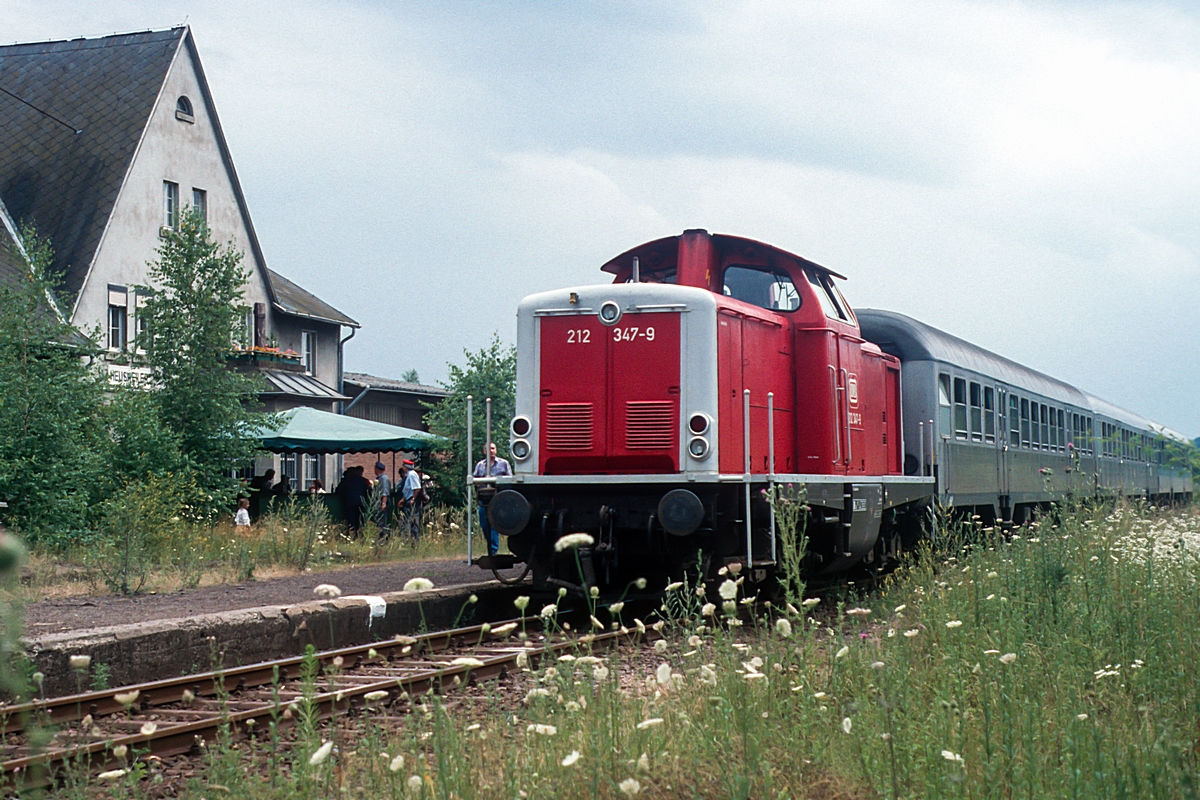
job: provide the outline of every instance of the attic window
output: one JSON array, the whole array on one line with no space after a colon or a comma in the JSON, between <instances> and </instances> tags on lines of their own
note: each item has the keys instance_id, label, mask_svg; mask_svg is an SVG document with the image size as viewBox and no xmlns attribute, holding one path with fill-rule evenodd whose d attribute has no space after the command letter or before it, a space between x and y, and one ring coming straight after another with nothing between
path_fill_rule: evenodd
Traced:
<instances>
[{"instance_id":1,"label":"attic window","mask_svg":"<svg viewBox=\"0 0 1200 800\"><path fill-rule=\"evenodd\" d=\"M175 115L177 119L193 124L195 120L191 100L185 95L180 95L177 101Z\"/></svg>"}]
</instances>

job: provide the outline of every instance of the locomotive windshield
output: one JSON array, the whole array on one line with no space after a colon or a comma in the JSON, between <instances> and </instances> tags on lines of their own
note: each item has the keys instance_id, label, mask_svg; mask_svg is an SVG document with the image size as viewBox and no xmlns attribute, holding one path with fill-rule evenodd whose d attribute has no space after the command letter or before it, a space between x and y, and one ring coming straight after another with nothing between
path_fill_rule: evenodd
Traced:
<instances>
[{"instance_id":1,"label":"locomotive windshield","mask_svg":"<svg viewBox=\"0 0 1200 800\"><path fill-rule=\"evenodd\" d=\"M791 278L785 273L740 266L730 266L725 269L723 276L723 294L765 309L781 311L795 311L801 307L801 298Z\"/></svg>"}]
</instances>

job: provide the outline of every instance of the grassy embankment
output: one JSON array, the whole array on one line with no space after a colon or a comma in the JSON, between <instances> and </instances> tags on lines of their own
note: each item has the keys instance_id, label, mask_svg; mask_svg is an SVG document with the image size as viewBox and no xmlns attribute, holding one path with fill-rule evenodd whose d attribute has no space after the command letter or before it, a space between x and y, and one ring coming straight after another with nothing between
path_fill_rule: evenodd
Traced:
<instances>
[{"instance_id":1,"label":"grassy embankment","mask_svg":"<svg viewBox=\"0 0 1200 800\"><path fill-rule=\"evenodd\" d=\"M332 569L355 565L459 557L467 552L463 513L440 506L428 509L423 516L423 537L416 548L407 533L396 529L388 541L380 544L377 530L369 523L358 538L349 538L344 525L331 522L321 506L295 501L264 515L249 529L240 530L227 521L211 524L176 521L135 542L133 548L79 546L67 552L32 552L23 573L22 598L27 603L50 597L104 593L118 570L124 568L141 591L159 592ZM476 530L476 548L485 546Z\"/></svg>"},{"instance_id":2,"label":"grassy embankment","mask_svg":"<svg viewBox=\"0 0 1200 800\"><path fill-rule=\"evenodd\" d=\"M245 751L218 745L210 747L210 768L187 796L277 798L616 798L629 797L1180 798L1197 796L1197 739L1200 728L1200 516L1195 509L1166 513L1123 508L1066 514L1061 523L1027 527L1009 539L977 527L960 528L939 546L939 553L903 569L869 600L798 610L781 622L761 621L725 628L699 615L701 601L684 586L671 593L667 648L651 655L609 654L596 664L583 657L546 666L524 679L537 689L515 704L497 687L447 713L437 698L424 698L402 732L386 732L367 714L357 719L354 735L302 724L298 746L288 752L274 745L269 731L248 750L263 770L246 770ZM109 778L114 798L138 792L134 774Z\"/></svg>"}]
</instances>

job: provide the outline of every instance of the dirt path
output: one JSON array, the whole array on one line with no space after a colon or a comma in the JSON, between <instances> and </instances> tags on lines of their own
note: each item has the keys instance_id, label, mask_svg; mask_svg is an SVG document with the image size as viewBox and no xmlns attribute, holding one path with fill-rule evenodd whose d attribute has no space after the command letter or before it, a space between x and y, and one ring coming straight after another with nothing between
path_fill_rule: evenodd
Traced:
<instances>
[{"instance_id":1,"label":"dirt path","mask_svg":"<svg viewBox=\"0 0 1200 800\"><path fill-rule=\"evenodd\" d=\"M399 590L408 579L419 576L429 578L437 587L493 580L492 573L466 564L460 559L406 562L367 566L236 584L206 587L163 594L149 594L132 597L107 595L74 597L56 600L41 600L25 608L25 635L33 637L51 633L189 616L262 606L294 604L314 600L313 587L323 583L335 584L346 595L375 594Z\"/></svg>"}]
</instances>

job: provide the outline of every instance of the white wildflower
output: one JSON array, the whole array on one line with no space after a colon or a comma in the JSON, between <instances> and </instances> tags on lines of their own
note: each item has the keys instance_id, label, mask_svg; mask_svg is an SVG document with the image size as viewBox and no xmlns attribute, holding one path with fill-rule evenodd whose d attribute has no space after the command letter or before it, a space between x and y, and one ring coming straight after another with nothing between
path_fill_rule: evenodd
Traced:
<instances>
[{"instance_id":1,"label":"white wildflower","mask_svg":"<svg viewBox=\"0 0 1200 800\"><path fill-rule=\"evenodd\" d=\"M664 639L659 639L655 641L654 646L655 651L660 654L665 653L668 648L668 642Z\"/></svg>"},{"instance_id":2,"label":"white wildflower","mask_svg":"<svg viewBox=\"0 0 1200 800\"><path fill-rule=\"evenodd\" d=\"M852 720L848 717L844 717L841 724L842 729L846 734L850 734L852 729Z\"/></svg>"},{"instance_id":3,"label":"white wildflower","mask_svg":"<svg viewBox=\"0 0 1200 800\"><path fill-rule=\"evenodd\" d=\"M716 605L710 602L704 604L701 610L701 614L704 616L714 616L716 609Z\"/></svg>"},{"instance_id":4,"label":"white wildflower","mask_svg":"<svg viewBox=\"0 0 1200 800\"><path fill-rule=\"evenodd\" d=\"M132 704L136 702L140 694L139 690L135 689L130 692L124 693L117 693L112 696L120 705L128 707L133 705Z\"/></svg>"},{"instance_id":5,"label":"white wildflower","mask_svg":"<svg viewBox=\"0 0 1200 800\"><path fill-rule=\"evenodd\" d=\"M81 671L86 670L90 667L91 657L88 655L72 655L69 659L69 664L71 669Z\"/></svg>"},{"instance_id":6,"label":"white wildflower","mask_svg":"<svg viewBox=\"0 0 1200 800\"><path fill-rule=\"evenodd\" d=\"M97 774L97 778L102 781L111 781L116 780L124 776L129 771L126 769L118 769L107 771Z\"/></svg>"},{"instance_id":7,"label":"white wildflower","mask_svg":"<svg viewBox=\"0 0 1200 800\"><path fill-rule=\"evenodd\" d=\"M702 665L699 670L699 679L704 683L715 686L717 682L717 675L714 669L707 665Z\"/></svg>"},{"instance_id":8,"label":"white wildflower","mask_svg":"<svg viewBox=\"0 0 1200 800\"><path fill-rule=\"evenodd\" d=\"M469 657L456 657L450 662L452 666L464 666L472 668L479 668L484 666L484 662L477 658Z\"/></svg>"},{"instance_id":9,"label":"white wildflower","mask_svg":"<svg viewBox=\"0 0 1200 800\"><path fill-rule=\"evenodd\" d=\"M959 627L963 624L961 620L951 620L946 623L946 627L951 629Z\"/></svg>"},{"instance_id":10,"label":"white wildflower","mask_svg":"<svg viewBox=\"0 0 1200 800\"><path fill-rule=\"evenodd\" d=\"M671 680L671 668L669 663L664 662L659 665L656 671L656 679L659 684L663 686L669 685Z\"/></svg>"},{"instance_id":11,"label":"white wildflower","mask_svg":"<svg viewBox=\"0 0 1200 800\"><path fill-rule=\"evenodd\" d=\"M592 674L595 681L600 682L604 681L609 676L609 669L602 665L598 665L593 668Z\"/></svg>"},{"instance_id":12,"label":"white wildflower","mask_svg":"<svg viewBox=\"0 0 1200 800\"><path fill-rule=\"evenodd\" d=\"M310 757L308 762L310 766L318 766L326 760L332 751L334 745L332 740L323 743Z\"/></svg>"},{"instance_id":13,"label":"white wildflower","mask_svg":"<svg viewBox=\"0 0 1200 800\"><path fill-rule=\"evenodd\" d=\"M646 589L647 585L647 579L643 577L640 577L634 581L634 585L636 589L640 591Z\"/></svg>"},{"instance_id":14,"label":"white wildflower","mask_svg":"<svg viewBox=\"0 0 1200 800\"><path fill-rule=\"evenodd\" d=\"M808 598L803 601L801 605L805 608L809 608L813 607L817 605L821 602L820 598L812 597L814 598Z\"/></svg>"},{"instance_id":15,"label":"white wildflower","mask_svg":"<svg viewBox=\"0 0 1200 800\"><path fill-rule=\"evenodd\" d=\"M724 613L728 616L732 617L737 615L737 602L730 600L724 601L722 606Z\"/></svg>"},{"instance_id":16,"label":"white wildflower","mask_svg":"<svg viewBox=\"0 0 1200 800\"><path fill-rule=\"evenodd\" d=\"M405 758L403 754L394 757L389 764L389 770L394 773L400 771L404 766L405 762Z\"/></svg>"},{"instance_id":17,"label":"white wildflower","mask_svg":"<svg viewBox=\"0 0 1200 800\"><path fill-rule=\"evenodd\" d=\"M568 549L592 546L595 540L591 535L581 532L564 535L555 542L555 551L560 553Z\"/></svg>"},{"instance_id":18,"label":"white wildflower","mask_svg":"<svg viewBox=\"0 0 1200 800\"><path fill-rule=\"evenodd\" d=\"M591 623L593 628L602 629L606 626L602 623L599 619L593 615L589 615Z\"/></svg>"},{"instance_id":19,"label":"white wildflower","mask_svg":"<svg viewBox=\"0 0 1200 800\"><path fill-rule=\"evenodd\" d=\"M384 690L377 690L364 694L364 700L368 703L373 703L381 701L387 698L389 695L388 691Z\"/></svg>"},{"instance_id":20,"label":"white wildflower","mask_svg":"<svg viewBox=\"0 0 1200 800\"><path fill-rule=\"evenodd\" d=\"M407 781L407 786L410 792L410 793L420 792L423 786L423 781L421 777L417 775L411 775Z\"/></svg>"},{"instance_id":21,"label":"white wildflower","mask_svg":"<svg viewBox=\"0 0 1200 800\"><path fill-rule=\"evenodd\" d=\"M557 734L557 727L553 725L533 723L527 726L527 732L531 732L543 736L553 736Z\"/></svg>"},{"instance_id":22,"label":"white wildflower","mask_svg":"<svg viewBox=\"0 0 1200 800\"><path fill-rule=\"evenodd\" d=\"M568 767L572 766L578 762L581 756L580 752L574 749L572 752L562 759L561 764L564 767Z\"/></svg>"},{"instance_id":23,"label":"white wildflower","mask_svg":"<svg viewBox=\"0 0 1200 800\"><path fill-rule=\"evenodd\" d=\"M849 609L845 613L849 616L861 616L863 617L868 616L872 613L872 609L857 607Z\"/></svg>"},{"instance_id":24,"label":"white wildflower","mask_svg":"<svg viewBox=\"0 0 1200 800\"><path fill-rule=\"evenodd\" d=\"M672 582L667 585L664 591L668 593L676 591L683 586L683 582Z\"/></svg>"},{"instance_id":25,"label":"white wildflower","mask_svg":"<svg viewBox=\"0 0 1200 800\"><path fill-rule=\"evenodd\" d=\"M894 613L898 614L906 610L907 606L906 604L902 604L894 608Z\"/></svg>"},{"instance_id":26,"label":"white wildflower","mask_svg":"<svg viewBox=\"0 0 1200 800\"><path fill-rule=\"evenodd\" d=\"M718 587L718 593L723 600L733 600L736 598L738 591L737 585L733 580L727 579Z\"/></svg>"},{"instance_id":27,"label":"white wildflower","mask_svg":"<svg viewBox=\"0 0 1200 800\"><path fill-rule=\"evenodd\" d=\"M511 622L490 629L491 634L495 636L503 636L508 634L515 630L518 624L515 622Z\"/></svg>"},{"instance_id":28,"label":"white wildflower","mask_svg":"<svg viewBox=\"0 0 1200 800\"><path fill-rule=\"evenodd\" d=\"M151 736L157 731L158 727L155 722L146 722L141 726L140 731L141 735Z\"/></svg>"},{"instance_id":29,"label":"white wildflower","mask_svg":"<svg viewBox=\"0 0 1200 800\"><path fill-rule=\"evenodd\" d=\"M623 610L624 606L624 602L618 602L612 603L609 607L609 612L613 614L619 614Z\"/></svg>"},{"instance_id":30,"label":"white wildflower","mask_svg":"<svg viewBox=\"0 0 1200 800\"><path fill-rule=\"evenodd\" d=\"M656 717L657 718L649 718L639 722L636 726L638 730L646 730L664 723L664 719Z\"/></svg>"},{"instance_id":31,"label":"white wildflower","mask_svg":"<svg viewBox=\"0 0 1200 800\"><path fill-rule=\"evenodd\" d=\"M643 752L637 761L637 770L642 773L650 773L650 761L647 753Z\"/></svg>"},{"instance_id":32,"label":"white wildflower","mask_svg":"<svg viewBox=\"0 0 1200 800\"><path fill-rule=\"evenodd\" d=\"M999 658L1000 662L1006 665L1009 665L1016 661L1017 655L1011 652L1003 655Z\"/></svg>"},{"instance_id":33,"label":"white wildflower","mask_svg":"<svg viewBox=\"0 0 1200 800\"><path fill-rule=\"evenodd\" d=\"M1076 719L1079 721L1083 721L1087 720L1089 715L1086 713L1081 713L1076 715Z\"/></svg>"},{"instance_id":34,"label":"white wildflower","mask_svg":"<svg viewBox=\"0 0 1200 800\"><path fill-rule=\"evenodd\" d=\"M843 657L848 653L850 649L848 645L844 645L836 652L835 657L839 659Z\"/></svg>"},{"instance_id":35,"label":"white wildflower","mask_svg":"<svg viewBox=\"0 0 1200 800\"><path fill-rule=\"evenodd\" d=\"M944 759L952 762L963 763L963 759L961 755L955 753L949 750L942 750L941 754Z\"/></svg>"},{"instance_id":36,"label":"white wildflower","mask_svg":"<svg viewBox=\"0 0 1200 800\"><path fill-rule=\"evenodd\" d=\"M780 617L775 624L775 630L778 635L784 638L789 638L792 634L792 627L790 621L784 617Z\"/></svg>"},{"instance_id":37,"label":"white wildflower","mask_svg":"<svg viewBox=\"0 0 1200 800\"><path fill-rule=\"evenodd\" d=\"M530 598L527 596L519 596L513 601L513 605L519 610L524 612L530 602Z\"/></svg>"},{"instance_id":38,"label":"white wildflower","mask_svg":"<svg viewBox=\"0 0 1200 800\"><path fill-rule=\"evenodd\" d=\"M429 590L435 588L432 581L423 577L416 577L407 581L403 587L403 592L413 592Z\"/></svg>"},{"instance_id":39,"label":"white wildflower","mask_svg":"<svg viewBox=\"0 0 1200 800\"><path fill-rule=\"evenodd\" d=\"M633 797L640 793L641 789L641 785L637 779L631 777L624 780L618 784L619 790L628 797Z\"/></svg>"},{"instance_id":40,"label":"white wildflower","mask_svg":"<svg viewBox=\"0 0 1200 800\"><path fill-rule=\"evenodd\" d=\"M329 584L319 584L314 588L313 592L320 597L327 599L333 599L341 596L342 592L340 588L335 585Z\"/></svg>"}]
</instances>

